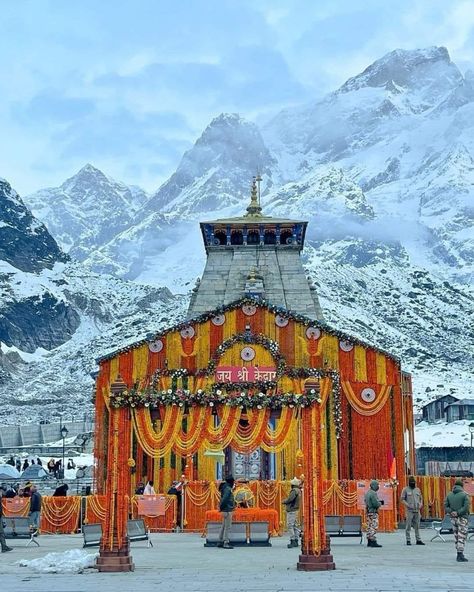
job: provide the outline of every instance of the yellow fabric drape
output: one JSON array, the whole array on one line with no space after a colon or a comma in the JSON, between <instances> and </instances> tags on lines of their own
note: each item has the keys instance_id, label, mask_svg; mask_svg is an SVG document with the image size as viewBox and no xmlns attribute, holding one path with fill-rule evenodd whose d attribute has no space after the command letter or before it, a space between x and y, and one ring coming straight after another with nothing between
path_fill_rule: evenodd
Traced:
<instances>
[{"instance_id":1,"label":"yellow fabric drape","mask_svg":"<svg viewBox=\"0 0 474 592\"><path fill-rule=\"evenodd\" d=\"M133 363L132 378L134 383L138 380L142 380L146 378L148 361L148 357L149 351L148 344L144 344L134 349L133 350Z\"/></svg>"},{"instance_id":2,"label":"yellow fabric drape","mask_svg":"<svg viewBox=\"0 0 474 592\"><path fill-rule=\"evenodd\" d=\"M355 380L359 382L367 382L367 371L366 356L366 352L365 348L359 345L355 345L354 349L355 371Z\"/></svg>"},{"instance_id":3,"label":"yellow fabric drape","mask_svg":"<svg viewBox=\"0 0 474 592\"><path fill-rule=\"evenodd\" d=\"M376 355L376 362L377 384L387 385L386 368L386 358L384 354L377 352Z\"/></svg>"},{"instance_id":4,"label":"yellow fabric drape","mask_svg":"<svg viewBox=\"0 0 474 592\"><path fill-rule=\"evenodd\" d=\"M322 348L324 361L327 365L327 366L333 370L337 370L339 367L339 343L338 338L332 335L324 334L324 336L320 338L323 342Z\"/></svg>"}]
</instances>

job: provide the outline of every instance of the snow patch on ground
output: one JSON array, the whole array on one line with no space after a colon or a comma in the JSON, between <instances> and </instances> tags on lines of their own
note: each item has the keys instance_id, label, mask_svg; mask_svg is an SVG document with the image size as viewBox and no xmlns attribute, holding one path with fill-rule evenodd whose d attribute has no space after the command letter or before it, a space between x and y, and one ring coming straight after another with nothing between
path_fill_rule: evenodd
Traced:
<instances>
[{"instance_id":1,"label":"snow patch on ground","mask_svg":"<svg viewBox=\"0 0 474 592\"><path fill-rule=\"evenodd\" d=\"M460 420L449 423L443 422L432 424L425 422L421 422L415 426L415 443L416 447L455 447L462 446L469 447L471 440L469 428L470 421L464 420Z\"/></svg>"},{"instance_id":2,"label":"snow patch on ground","mask_svg":"<svg viewBox=\"0 0 474 592\"><path fill-rule=\"evenodd\" d=\"M28 567L34 571L40 573L82 573L87 569L94 568L96 559L98 554L91 554L79 549L73 549L60 553L49 553L43 557L30 560L23 559L16 562L16 565L23 567Z\"/></svg>"}]
</instances>

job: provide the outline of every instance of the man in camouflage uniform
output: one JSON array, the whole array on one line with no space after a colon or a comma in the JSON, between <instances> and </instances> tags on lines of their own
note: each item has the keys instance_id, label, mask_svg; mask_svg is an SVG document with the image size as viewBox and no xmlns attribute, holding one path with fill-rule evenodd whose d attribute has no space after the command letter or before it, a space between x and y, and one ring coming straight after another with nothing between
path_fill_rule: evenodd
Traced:
<instances>
[{"instance_id":1,"label":"man in camouflage uniform","mask_svg":"<svg viewBox=\"0 0 474 592\"><path fill-rule=\"evenodd\" d=\"M470 498L463 488L463 483L462 479L457 479L452 491L447 496L445 502L445 508L446 512L450 517L453 525L453 529L457 554L457 561L462 562L467 562L468 560L464 555L464 548L468 532L468 522L470 511Z\"/></svg>"},{"instance_id":2,"label":"man in camouflage uniform","mask_svg":"<svg viewBox=\"0 0 474 592\"><path fill-rule=\"evenodd\" d=\"M377 480L372 480L369 489L366 493L364 498L366 506L367 518L367 547L383 547L376 541L376 534L378 527L378 511L382 503L378 498L377 493L379 485Z\"/></svg>"}]
</instances>

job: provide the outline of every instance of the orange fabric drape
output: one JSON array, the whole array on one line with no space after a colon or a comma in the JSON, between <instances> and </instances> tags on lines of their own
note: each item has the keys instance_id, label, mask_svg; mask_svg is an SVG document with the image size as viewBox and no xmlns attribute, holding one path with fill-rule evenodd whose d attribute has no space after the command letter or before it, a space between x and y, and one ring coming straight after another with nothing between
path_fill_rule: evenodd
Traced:
<instances>
[{"instance_id":1,"label":"orange fabric drape","mask_svg":"<svg viewBox=\"0 0 474 592\"><path fill-rule=\"evenodd\" d=\"M81 502L81 497L77 496L57 497L49 497L43 496L42 503L40 529L42 532L67 534L74 533L77 529L79 525L80 508Z\"/></svg>"}]
</instances>

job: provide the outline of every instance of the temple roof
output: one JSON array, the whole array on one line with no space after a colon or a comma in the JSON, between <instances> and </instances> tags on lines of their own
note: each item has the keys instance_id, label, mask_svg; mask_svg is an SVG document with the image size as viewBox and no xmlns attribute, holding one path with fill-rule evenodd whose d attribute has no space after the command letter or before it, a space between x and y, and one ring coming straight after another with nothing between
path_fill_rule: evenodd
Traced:
<instances>
[{"instance_id":1,"label":"temple roof","mask_svg":"<svg viewBox=\"0 0 474 592\"><path fill-rule=\"evenodd\" d=\"M184 320L179 323L152 334L149 334L143 339L125 346L96 359L96 362L99 363L115 357L121 353L127 352L135 348L155 340L169 333L180 330L190 325L205 323L215 316L240 307L244 304L252 304L258 307L262 307L287 318L292 319L305 325L319 328L326 333L348 341L355 345L360 345L366 348L372 349L383 354L399 363L401 359L389 352L332 327L323 321L319 321L272 304L265 300L246 296L226 305L206 312L196 317Z\"/></svg>"}]
</instances>

